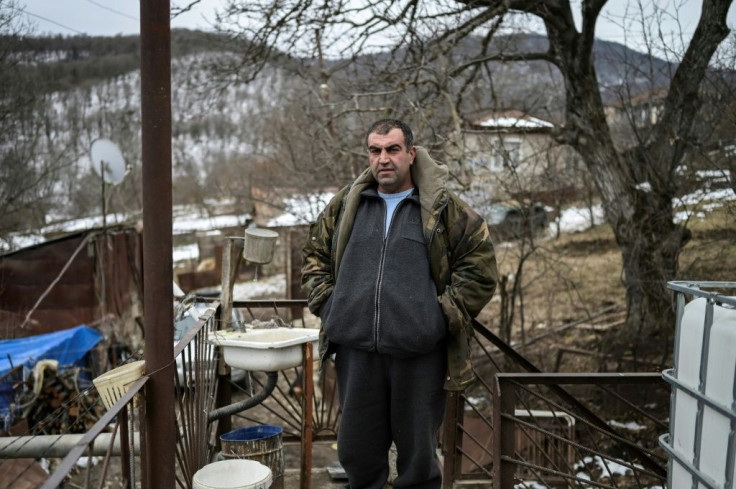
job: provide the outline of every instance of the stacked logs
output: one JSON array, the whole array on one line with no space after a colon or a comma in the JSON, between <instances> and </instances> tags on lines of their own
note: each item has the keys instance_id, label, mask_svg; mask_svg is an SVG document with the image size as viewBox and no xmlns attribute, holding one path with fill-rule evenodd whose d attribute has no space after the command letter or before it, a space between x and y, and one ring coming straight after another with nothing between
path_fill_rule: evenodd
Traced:
<instances>
[{"instance_id":1,"label":"stacked logs","mask_svg":"<svg viewBox=\"0 0 736 489\"><path fill-rule=\"evenodd\" d=\"M26 419L31 429L32 434L86 433L106 411L90 381L86 379L83 370L79 368L69 368L59 372L52 370L47 370L39 380L41 385L28 389L24 396L22 417ZM33 383L33 378L28 380Z\"/></svg>"}]
</instances>

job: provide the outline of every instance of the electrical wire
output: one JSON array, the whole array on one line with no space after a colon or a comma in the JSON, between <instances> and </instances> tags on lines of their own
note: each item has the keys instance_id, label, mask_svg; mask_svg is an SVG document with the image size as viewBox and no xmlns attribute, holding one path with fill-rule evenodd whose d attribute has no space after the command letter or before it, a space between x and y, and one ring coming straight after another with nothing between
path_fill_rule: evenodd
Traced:
<instances>
[{"instance_id":1,"label":"electrical wire","mask_svg":"<svg viewBox=\"0 0 736 489\"><path fill-rule=\"evenodd\" d=\"M140 19L137 18L120 11L114 9L105 5L99 3L93 0L85 0L88 2L101 8L117 14L119 15L135 21L139 22Z\"/></svg>"},{"instance_id":2,"label":"electrical wire","mask_svg":"<svg viewBox=\"0 0 736 489\"><path fill-rule=\"evenodd\" d=\"M50 23L71 31L81 35L85 35L85 33L83 32L55 21L37 14L31 12L26 9L17 9L26 15L37 18Z\"/></svg>"}]
</instances>

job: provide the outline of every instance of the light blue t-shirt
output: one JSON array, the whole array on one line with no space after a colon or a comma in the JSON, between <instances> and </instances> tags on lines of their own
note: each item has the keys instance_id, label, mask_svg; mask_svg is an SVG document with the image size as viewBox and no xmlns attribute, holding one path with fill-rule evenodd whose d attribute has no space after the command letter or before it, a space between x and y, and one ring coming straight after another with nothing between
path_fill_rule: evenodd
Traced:
<instances>
[{"instance_id":1,"label":"light blue t-shirt","mask_svg":"<svg viewBox=\"0 0 736 489\"><path fill-rule=\"evenodd\" d=\"M379 196L385 201L387 208L385 223L384 237L386 237L388 233L395 209L402 200L410 195L414 189L412 188L405 191L397 193L389 194L378 192Z\"/></svg>"}]
</instances>

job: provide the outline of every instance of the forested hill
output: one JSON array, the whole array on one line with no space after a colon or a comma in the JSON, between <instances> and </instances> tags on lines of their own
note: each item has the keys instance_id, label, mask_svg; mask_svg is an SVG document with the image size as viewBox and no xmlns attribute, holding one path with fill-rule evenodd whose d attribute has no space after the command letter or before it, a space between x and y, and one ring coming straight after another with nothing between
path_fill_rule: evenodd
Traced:
<instances>
[{"instance_id":1,"label":"forested hill","mask_svg":"<svg viewBox=\"0 0 736 489\"><path fill-rule=\"evenodd\" d=\"M98 36L58 36L11 38L0 35L0 43L13 46L14 56L22 62L27 75L33 75L45 81L48 89L52 91L62 91L117 77L138 70L140 66L140 39L138 35ZM172 58L176 58L206 52L220 52L234 49L232 42L227 42L225 37L217 34L183 29L173 29L171 35Z\"/></svg>"},{"instance_id":2,"label":"forested hill","mask_svg":"<svg viewBox=\"0 0 736 489\"><path fill-rule=\"evenodd\" d=\"M47 83L48 90L62 91L120 76L140 68L140 40L138 35L98 36L57 36L12 38L14 56L24 61L25 69ZM674 65L646 54L631 50L620 44L598 40L595 47L596 67L604 97L608 91L627 83L630 89L638 83L637 78L645 79L640 82L648 85L644 90L666 85L674 69ZM180 29L173 29L171 39L172 59L207 52L237 52L239 48L225 35L209 32ZM516 63L516 68L505 66L501 71L513 70L521 67L522 71L511 77L518 90L537 90L539 79L550 77L549 67L543 62ZM496 48L521 52L538 52L547 50L547 37L531 34L518 34L510 36L503 36L493 43ZM468 38L454 49L455 56L470 56L479 50L480 38ZM0 43L10 44L11 39L0 35ZM646 77L636 73L646 73Z\"/></svg>"}]
</instances>

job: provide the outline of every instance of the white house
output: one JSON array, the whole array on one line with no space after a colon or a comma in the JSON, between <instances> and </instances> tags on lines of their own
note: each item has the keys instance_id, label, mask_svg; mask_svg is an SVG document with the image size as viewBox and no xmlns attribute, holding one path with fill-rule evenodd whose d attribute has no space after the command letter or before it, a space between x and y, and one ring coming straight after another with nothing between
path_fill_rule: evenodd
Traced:
<instances>
[{"instance_id":1,"label":"white house","mask_svg":"<svg viewBox=\"0 0 736 489\"><path fill-rule=\"evenodd\" d=\"M545 194L558 191L563 188L574 186L575 169L579 167L580 157L569 147L558 144L553 137L555 124L519 110L488 111L466 119L462 133L462 152L457 157L474 201L495 202L512 198L530 200L546 200Z\"/></svg>"}]
</instances>

